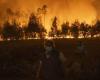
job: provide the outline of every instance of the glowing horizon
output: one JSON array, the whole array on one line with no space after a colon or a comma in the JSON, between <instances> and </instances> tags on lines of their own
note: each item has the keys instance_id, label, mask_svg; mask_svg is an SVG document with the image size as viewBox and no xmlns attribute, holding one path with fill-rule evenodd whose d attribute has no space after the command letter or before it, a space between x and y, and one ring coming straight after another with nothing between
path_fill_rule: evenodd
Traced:
<instances>
[{"instance_id":1,"label":"glowing horizon","mask_svg":"<svg viewBox=\"0 0 100 80\"><path fill-rule=\"evenodd\" d=\"M45 18L45 27L47 30L48 31L52 25L52 20L56 15L58 19L58 25L60 29L60 25L64 22L69 21L67 22L72 23L76 20L78 20L80 22L85 22L89 24L93 24L96 20L100 18L99 15L99 6L100 8L99 3L100 1L98 0L61 0L63 1L57 0L29 0L28 1L22 0L1 0L0 3L0 21L5 21L9 15L10 19L14 18L18 19L19 22L21 22L21 24L27 24L29 16L32 12L37 13L37 9L42 7L43 5L47 5L47 12ZM43 18L44 18L42 15L42 23L44 24ZM10 10L6 11L8 10L6 9L11 9L11 12ZM16 2L16 7L15 5Z\"/></svg>"}]
</instances>

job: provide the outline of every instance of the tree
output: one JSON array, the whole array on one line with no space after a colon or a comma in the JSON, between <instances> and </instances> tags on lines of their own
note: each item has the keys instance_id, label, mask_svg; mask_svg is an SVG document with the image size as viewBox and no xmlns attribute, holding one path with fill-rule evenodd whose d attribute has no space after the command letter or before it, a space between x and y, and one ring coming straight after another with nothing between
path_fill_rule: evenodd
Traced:
<instances>
[{"instance_id":1,"label":"tree","mask_svg":"<svg viewBox=\"0 0 100 80\"><path fill-rule=\"evenodd\" d=\"M42 9L42 13L44 16L44 28L45 26L45 18L47 11L47 5L43 5Z\"/></svg>"},{"instance_id":2,"label":"tree","mask_svg":"<svg viewBox=\"0 0 100 80\"><path fill-rule=\"evenodd\" d=\"M95 25L97 33L98 34L100 35L100 20L98 20Z\"/></svg>"},{"instance_id":3,"label":"tree","mask_svg":"<svg viewBox=\"0 0 100 80\"><path fill-rule=\"evenodd\" d=\"M57 37L60 37L61 35L61 30L57 30Z\"/></svg>"},{"instance_id":4,"label":"tree","mask_svg":"<svg viewBox=\"0 0 100 80\"><path fill-rule=\"evenodd\" d=\"M57 25L57 19L58 21L57 17L54 17L52 24L51 30L53 34L53 38L56 34L57 35L58 26Z\"/></svg>"},{"instance_id":5,"label":"tree","mask_svg":"<svg viewBox=\"0 0 100 80\"><path fill-rule=\"evenodd\" d=\"M42 7L37 9L37 15L39 19L39 23L41 23L42 22L41 18L43 17L43 25L45 28L45 19L47 11L47 5L43 5Z\"/></svg>"},{"instance_id":6,"label":"tree","mask_svg":"<svg viewBox=\"0 0 100 80\"><path fill-rule=\"evenodd\" d=\"M82 23L80 25L80 30L82 34L84 37L85 39L86 37L88 24Z\"/></svg>"},{"instance_id":7,"label":"tree","mask_svg":"<svg viewBox=\"0 0 100 80\"><path fill-rule=\"evenodd\" d=\"M96 27L95 26L91 26L90 31L91 38L95 37L93 36L96 35Z\"/></svg>"},{"instance_id":8,"label":"tree","mask_svg":"<svg viewBox=\"0 0 100 80\"><path fill-rule=\"evenodd\" d=\"M33 33L31 32L36 32L37 30L38 25L37 22L36 16L32 13L29 18L28 26L27 30L29 31L27 32Z\"/></svg>"},{"instance_id":9,"label":"tree","mask_svg":"<svg viewBox=\"0 0 100 80\"><path fill-rule=\"evenodd\" d=\"M23 39L24 35L24 33L23 28L19 27L18 28L17 33L18 31L16 38L17 39Z\"/></svg>"},{"instance_id":10,"label":"tree","mask_svg":"<svg viewBox=\"0 0 100 80\"><path fill-rule=\"evenodd\" d=\"M78 38L79 34L79 29L78 28L79 26L74 23L73 23L71 27L71 33L74 38Z\"/></svg>"},{"instance_id":11,"label":"tree","mask_svg":"<svg viewBox=\"0 0 100 80\"><path fill-rule=\"evenodd\" d=\"M4 23L2 33L4 41L5 40L10 39L11 40L18 39L18 33L19 35L18 30L18 26L16 22L17 21L13 21L11 25L8 21Z\"/></svg>"},{"instance_id":12,"label":"tree","mask_svg":"<svg viewBox=\"0 0 100 80\"><path fill-rule=\"evenodd\" d=\"M37 16L36 16L32 13L30 17L29 18L28 26L26 30L26 34L27 33L29 37L35 37L36 34L40 35L39 36L40 38L41 33L44 32L45 32L45 30L44 26L40 23L38 21Z\"/></svg>"},{"instance_id":13,"label":"tree","mask_svg":"<svg viewBox=\"0 0 100 80\"><path fill-rule=\"evenodd\" d=\"M19 38L19 34L20 34L19 30L19 26L15 20L14 20L11 25L11 30L12 34L11 32L12 36L12 39L14 39L18 40Z\"/></svg>"},{"instance_id":14,"label":"tree","mask_svg":"<svg viewBox=\"0 0 100 80\"><path fill-rule=\"evenodd\" d=\"M63 23L61 26L62 30L60 31L62 31L62 35L66 36L68 33L69 27L69 23Z\"/></svg>"},{"instance_id":15,"label":"tree","mask_svg":"<svg viewBox=\"0 0 100 80\"><path fill-rule=\"evenodd\" d=\"M30 17L29 18L28 27L26 28L26 32L29 38L30 37L34 37L32 36L36 34L34 33L38 31L38 26L37 19L34 13L31 13Z\"/></svg>"}]
</instances>

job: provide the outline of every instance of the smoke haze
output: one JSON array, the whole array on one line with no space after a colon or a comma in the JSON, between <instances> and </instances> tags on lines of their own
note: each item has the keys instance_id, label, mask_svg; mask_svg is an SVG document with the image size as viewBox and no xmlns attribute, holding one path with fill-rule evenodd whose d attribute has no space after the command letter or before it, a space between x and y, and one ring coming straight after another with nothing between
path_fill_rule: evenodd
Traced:
<instances>
[{"instance_id":1,"label":"smoke haze","mask_svg":"<svg viewBox=\"0 0 100 80\"><path fill-rule=\"evenodd\" d=\"M79 20L81 22L86 22L90 24L95 20L100 18L100 0L25 0L27 1L23 0L0 0L0 22L4 21L5 19L6 21L6 18L12 15L14 17L19 17L22 21L22 19L24 20L28 17L31 12L36 12L37 8L41 7L45 4L47 5L48 9L48 11L46 17L46 23L47 27L49 25L51 25L52 18L55 16L57 16L59 20L59 24L61 22L67 21L71 22L75 21L75 19ZM21 18L22 17L24 18Z\"/></svg>"}]
</instances>

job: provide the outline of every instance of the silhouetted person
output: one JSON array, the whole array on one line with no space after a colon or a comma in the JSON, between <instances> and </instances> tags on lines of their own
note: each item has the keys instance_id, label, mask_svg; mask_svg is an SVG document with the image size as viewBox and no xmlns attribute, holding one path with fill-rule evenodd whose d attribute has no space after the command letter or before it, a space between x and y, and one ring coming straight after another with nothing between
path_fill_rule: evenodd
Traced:
<instances>
[{"instance_id":1,"label":"silhouetted person","mask_svg":"<svg viewBox=\"0 0 100 80\"><path fill-rule=\"evenodd\" d=\"M85 55L87 53L84 43L81 41L79 41L77 45L76 53L79 53L81 55Z\"/></svg>"},{"instance_id":2,"label":"silhouetted person","mask_svg":"<svg viewBox=\"0 0 100 80\"><path fill-rule=\"evenodd\" d=\"M41 57L40 65L41 67L40 66L40 71L39 76L40 74L39 78L40 76L40 80L65 80L65 75L63 66L64 68L63 64L62 66L61 57L62 57L64 56L60 54L60 52L55 49L55 46L53 41L47 40L44 45L44 50L45 48L44 52ZM63 57L62 59L64 59Z\"/></svg>"},{"instance_id":3,"label":"silhouetted person","mask_svg":"<svg viewBox=\"0 0 100 80\"><path fill-rule=\"evenodd\" d=\"M75 58L77 64L78 62L79 65L79 69L80 69L78 78L79 76L79 79L77 80L87 80L87 76L85 70L86 70L85 66L86 68L85 63L86 58L87 59L86 55L87 53L87 49L86 51L85 45L82 41L78 41L76 48L75 55L76 60Z\"/></svg>"}]
</instances>

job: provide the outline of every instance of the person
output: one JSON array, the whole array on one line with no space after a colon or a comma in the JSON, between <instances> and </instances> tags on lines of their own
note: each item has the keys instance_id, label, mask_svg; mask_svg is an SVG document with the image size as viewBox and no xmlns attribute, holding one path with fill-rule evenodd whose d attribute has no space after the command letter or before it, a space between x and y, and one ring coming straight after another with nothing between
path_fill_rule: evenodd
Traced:
<instances>
[{"instance_id":1,"label":"person","mask_svg":"<svg viewBox=\"0 0 100 80\"><path fill-rule=\"evenodd\" d=\"M47 40L44 44L44 54L43 52L40 60L40 63L39 74L38 74L40 78L40 80L65 80L65 72L64 67L62 61L62 60L65 61L64 55L58 51L55 47L55 45L53 41L51 40Z\"/></svg>"},{"instance_id":2,"label":"person","mask_svg":"<svg viewBox=\"0 0 100 80\"><path fill-rule=\"evenodd\" d=\"M79 41L77 45L76 53L80 54L82 57L82 55L86 55L87 52L84 44L82 41Z\"/></svg>"},{"instance_id":3,"label":"person","mask_svg":"<svg viewBox=\"0 0 100 80\"><path fill-rule=\"evenodd\" d=\"M87 54L86 56L87 52L86 47L84 43L82 41L78 41L76 49L76 55L75 53L76 59L75 58L76 62L74 63L78 64L80 70L79 71L79 78L80 80L84 80L86 78L85 73L86 75L85 70L86 70L85 65L85 59L87 58Z\"/></svg>"}]
</instances>

